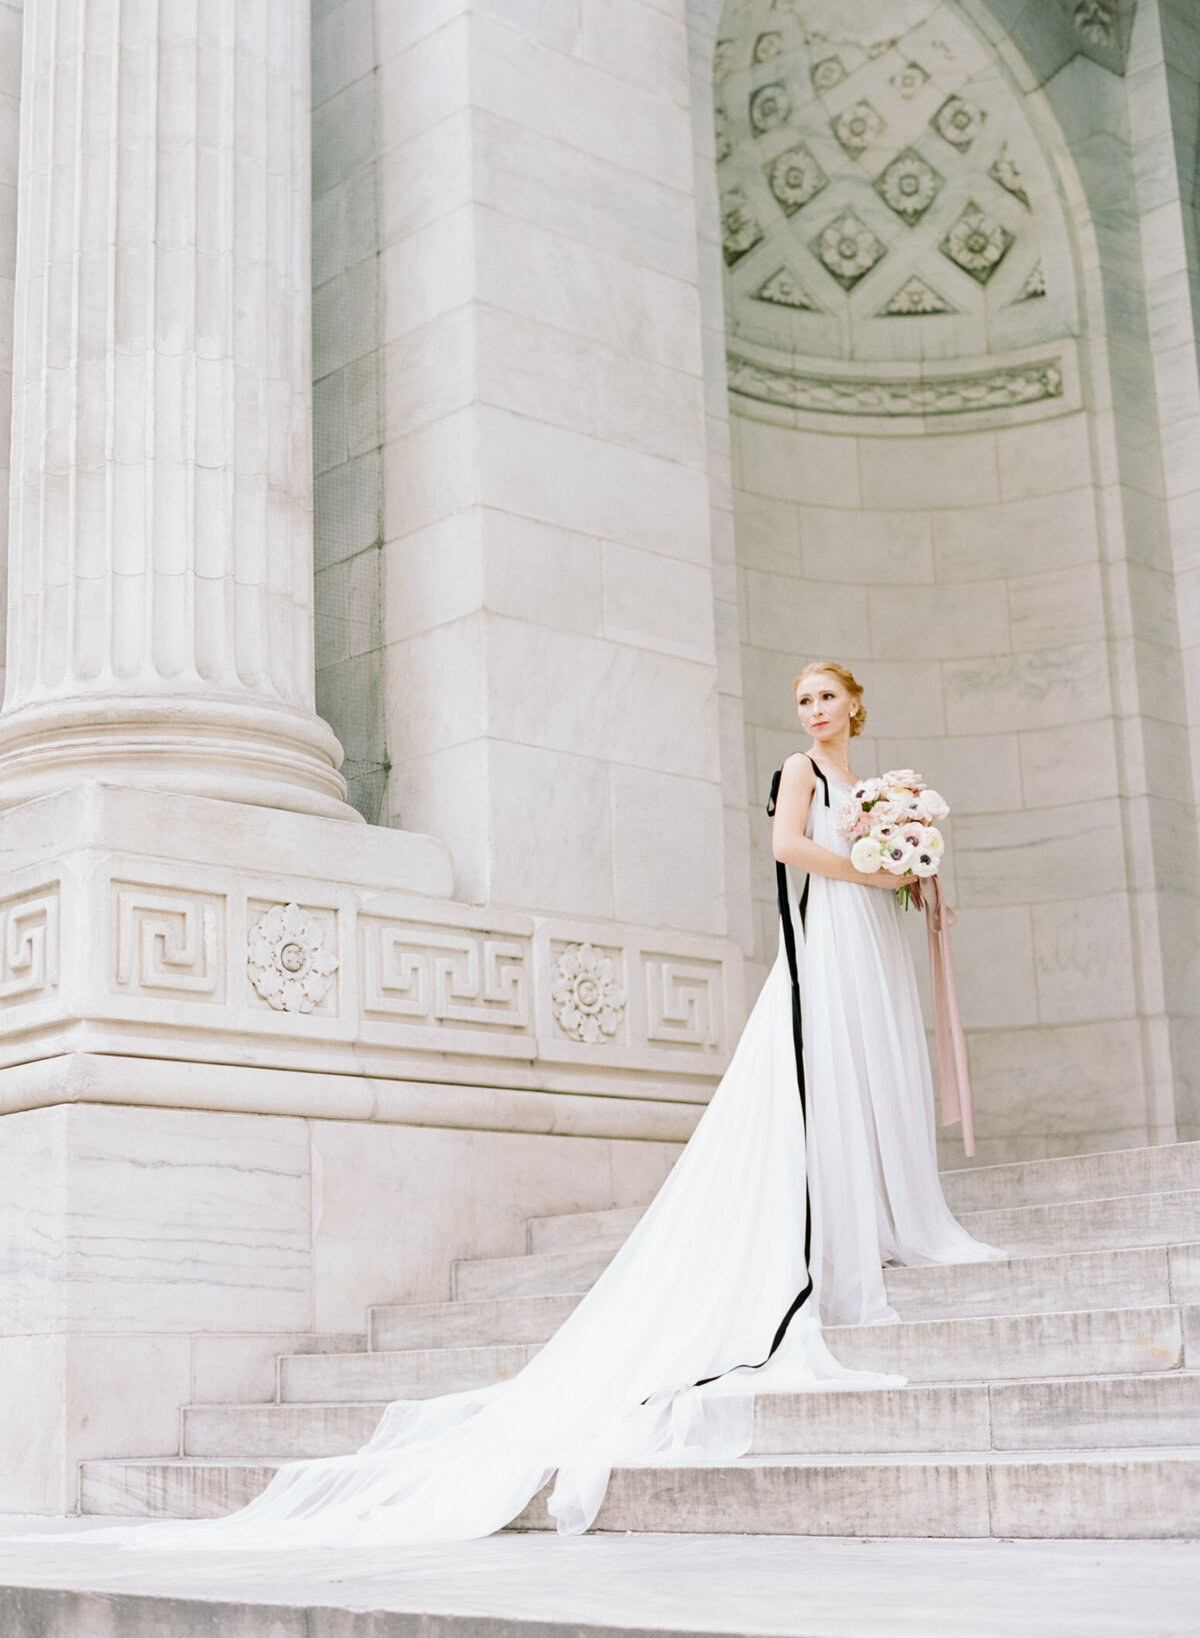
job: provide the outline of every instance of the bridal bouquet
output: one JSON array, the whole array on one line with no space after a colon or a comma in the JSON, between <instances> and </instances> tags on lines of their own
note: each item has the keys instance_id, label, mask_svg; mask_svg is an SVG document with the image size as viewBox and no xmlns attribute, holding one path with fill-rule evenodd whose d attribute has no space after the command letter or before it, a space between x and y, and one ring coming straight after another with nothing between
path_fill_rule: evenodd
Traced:
<instances>
[{"instance_id":1,"label":"bridal bouquet","mask_svg":"<svg viewBox=\"0 0 1200 1638\"><path fill-rule=\"evenodd\" d=\"M841 807L837 819L838 834L852 842L851 860L857 870L872 874L882 869L897 876L913 874L923 879L937 874L945 844L935 822L948 814L948 805L940 795L924 785L920 775L906 768L860 782L854 789L852 798ZM897 889L897 896L906 909L912 901L908 887Z\"/></svg>"}]
</instances>

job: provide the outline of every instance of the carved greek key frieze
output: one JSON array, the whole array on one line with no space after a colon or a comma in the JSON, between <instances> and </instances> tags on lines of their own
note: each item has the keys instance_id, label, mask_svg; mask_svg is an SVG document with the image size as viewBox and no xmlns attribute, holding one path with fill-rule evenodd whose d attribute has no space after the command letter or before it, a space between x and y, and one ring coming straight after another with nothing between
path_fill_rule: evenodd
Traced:
<instances>
[{"instance_id":1,"label":"carved greek key frieze","mask_svg":"<svg viewBox=\"0 0 1200 1638\"><path fill-rule=\"evenodd\" d=\"M116 984L122 990L169 994L175 998L220 999L223 993L224 900L218 895L114 881L116 904Z\"/></svg>"},{"instance_id":2,"label":"carved greek key frieze","mask_svg":"<svg viewBox=\"0 0 1200 1638\"><path fill-rule=\"evenodd\" d=\"M59 883L53 883L0 901L0 1003L27 1000L58 985L59 974Z\"/></svg>"},{"instance_id":3,"label":"carved greek key frieze","mask_svg":"<svg viewBox=\"0 0 1200 1638\"><path fill-rule=\"evenodd\" d=\"M460 932L434 931L419 925L380 923L363 919L363 1007L366 1012L397 1016L434 1025L453 1023L524 1029L529 1023L527 950L521 941L466 929Z\"/></svg>"},{"instance_id":4,"label":"carved greek key frieze","mask_svg":"<svg viewBox=\"0 0 1200 1638\"><path fill-rule=\"evenodd\" d=\"M719 1051L723 1040L722 973L720 963L646 952L643 957L646 991L647 1040Z\"/></svg>"}]
</instances>

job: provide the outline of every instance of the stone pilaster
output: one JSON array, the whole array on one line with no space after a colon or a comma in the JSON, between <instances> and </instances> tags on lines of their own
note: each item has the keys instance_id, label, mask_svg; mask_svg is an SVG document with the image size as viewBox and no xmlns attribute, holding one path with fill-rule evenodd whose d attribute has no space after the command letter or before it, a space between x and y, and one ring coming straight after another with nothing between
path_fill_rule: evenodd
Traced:
<instances>
[{"instance_id":1,"label":"stone pilaster","mask_svg":"<svg viewBox=\"0 0 1200 1638\"><path fill-rule=\"evenodd\" d=\"M21 217L17 252L8 681L0 728L0 802L7 806L88 778L348 818L336 739L314 712L311 592L309 16L308 0L37 0L26 16L21 106Z\"/></svg>"}]
</instances>

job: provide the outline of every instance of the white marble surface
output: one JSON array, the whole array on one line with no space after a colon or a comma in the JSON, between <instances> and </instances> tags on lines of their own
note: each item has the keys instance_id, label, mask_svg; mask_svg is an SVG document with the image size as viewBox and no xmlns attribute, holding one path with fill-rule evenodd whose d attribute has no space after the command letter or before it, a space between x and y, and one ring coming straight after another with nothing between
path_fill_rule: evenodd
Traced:
<instances>
[{"instance_id":1,"label":"white marble surface","mask_svg":"<svg viewBox=\"0 0 1200 1638\"><path fill-rule=\"evenodd\" d=\"M263 1402L274 1396L274 1356L312 1348L351 1349L363 1335L370 1304L447 1300L454 1259L524 1252L527 1216L646 1204L679 1154L678 1142L364 1121L289 1117L87 1102L0 1116L0 1239L7 1249L0 1278L0 1506L52 1513L74 1509L79 1460L94 1456L171 1455L179 1450L179 1409L191 1401Z\"/></svg>"},{"instance_id":2,"label":"white marble surface","mask_svg":"<svg viewBox=\"0 0 1200 1638\"><path fill-rule=\"evenodd\" d=\"M78 1463L88 1456L126 1448L152 1448L163 1456L179 1450L179 1407L190 1398L189 1337L164 1334L55 1334L0 1337L0 1362L6 1386L5 1406L0 1417L0 1494L6 1507L54 1514L74 1511L78 1504Z\"/></svg>"},{"instance_id":3,"label":"white marble surface","mask_svg":"<svg viewBox=\"0 0 1200 1638\"><path fill-rule=\"evenodd\" d=\"M14 301L11 655L0 733L0 771L5 806L105 773L124 782L354 820L337 767L341 748L314 710L312 619L309 18L308 0L247 0L231 27L181 23L50 0L26 34L21 96L20 188L23 198ZM54 117L63 100L87 110L84 126L63 127ZM15 41L9 6L5 44Z\"/></svg>"},{"instance_id":4,"label":"white marble surface","mask_svg":"<svg viewBox=\"0 0 1200 1638\"><path fill-rule=\"evenodd\" d=\"M684 7L456 12L427 30L380 30L383 317L387 706L395 815L452 840L462 893L492 903L620 916L641 892L676 823L693 870L679 869L647 902L649 918L684 930L725 931L727 804L721 800L710 522L720 435L706 409L693 182L693 131ZM660 774L662 789L630 798Z\"/></svg>"},{"instance_id":5,"label":"white marble surface","mask_svg":"<svg viewBox=\"0 0 1200 1638\"><path fill-rule=\"evenodd\" d=\"M314 1232L312 1276L315 1325L321 1332L361 1329L367 1307L373 1304L448 1300L451 1260L480 1255L519 1255L525 1251L525 1221L529 1216L647 1202L680 1152L675 1144L494 1132L448 1132L431 1128L384 1127L329 1121L311 1123Z\"/></svg>"},{"instance_id":6,"label":"white marble surface","mask_svg":"<svg viewBox=\"0 0 1200 1638\"><path fill-rule=\"evenodd\" d=\"M47 1520L0 1519L0 1586L85 1588L114 1599L124 1593L164 1596L304 1608L308 1624L332 1608L420 1611L426 1623L448 1614L488 1619L506 1633L527 1623L599 1624L632 1634L702 1632L763 1638L1035 1638L1174 1638L1191 1631L1200 1579L1194 1543L1105 1542L883 1541L781 1537L591 1536L568 1541L545 1535L509 1535L447 1547L332 1554L302 1564L287 1554L153 1556L88 1545L85 1537L108 1520ZM21 1537L50 1530L66 1539L37 1545Z\"/></svg>"},{"instance_id":7,"label":"white marble surface","mask_svg":"<svg viewBox=\"0 0 1200 1638\"><path fill-rule=\"evenodd\" d=\"M0 5L0 561L7 562L9 470L10 466L13 306L18 188L19 106L23 0L4 0Z\"/></svg>"},{"instance_id":8,"label":"white marble surface","mask_svg":"<svg viewBox=\"0 0 1200 1638\"><path fill-rule=\"evenodd\" d=\"M311 1328L309 1132L303 1120L84 1105L4 1115L2 1208L8 1254L1 1328L4 1335L71 1332L303 1329Z\"/></svg>"}]
</instances>

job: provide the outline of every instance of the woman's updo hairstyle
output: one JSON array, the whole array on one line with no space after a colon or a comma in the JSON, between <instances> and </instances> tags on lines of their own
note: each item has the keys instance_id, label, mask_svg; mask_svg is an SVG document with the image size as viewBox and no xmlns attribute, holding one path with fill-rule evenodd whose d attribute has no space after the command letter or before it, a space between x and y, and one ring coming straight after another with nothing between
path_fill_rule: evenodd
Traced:
<instances>
[{"instance_id":1,"label":"woman's updo hairstyle","mask_svg":"<svg viewBox=\"0 0 1200 1638\"><path fill-rule=\"evenodd\" d=\"M798 692L800 684L805 678L817 673L825 673L833 676L841 683L856 702L857 709L851 713L849 728L851 737L862 734L866 720L866 709L862 700L862 686L848 668L836 662L820 661L806 665L794 680L793 689L794 698Z\"/></svg>"}]
</instances>

